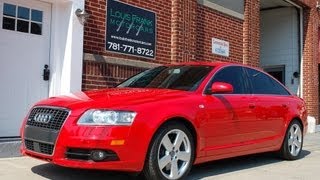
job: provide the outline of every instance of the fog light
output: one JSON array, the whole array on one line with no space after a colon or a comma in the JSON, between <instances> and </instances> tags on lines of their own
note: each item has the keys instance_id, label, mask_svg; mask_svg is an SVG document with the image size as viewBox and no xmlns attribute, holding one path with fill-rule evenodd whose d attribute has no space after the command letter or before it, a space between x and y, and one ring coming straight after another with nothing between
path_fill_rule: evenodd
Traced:
<instances>
[{"instance_id":1,"label":"fog light","mask_svg":"<svg viewBox=\"0 0 320 180\"><path fill-rule=\"evenodd\" d=\"M107 157L107 153L105 151L99 150L93 150L91 153L91 159L95 161L102 161Z\"/></svg>"}]
</instances>

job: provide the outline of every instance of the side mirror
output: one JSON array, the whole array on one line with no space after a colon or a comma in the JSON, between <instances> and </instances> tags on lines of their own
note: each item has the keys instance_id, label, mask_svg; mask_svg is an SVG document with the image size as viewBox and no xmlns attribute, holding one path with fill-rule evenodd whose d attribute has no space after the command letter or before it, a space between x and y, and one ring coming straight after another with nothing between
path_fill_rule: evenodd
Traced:
<instances>
[{"instance_id":1,"label":"side mirror","mask_svg":"<svg viewBox=\"0 0 320 180\"><path fill-rule=\"evenodd\" d=\"M232 93L233 91L233 86L231 84L222 82L216 82L212 84L211 89L211 93Z\"/></svg>"}]
</instances>

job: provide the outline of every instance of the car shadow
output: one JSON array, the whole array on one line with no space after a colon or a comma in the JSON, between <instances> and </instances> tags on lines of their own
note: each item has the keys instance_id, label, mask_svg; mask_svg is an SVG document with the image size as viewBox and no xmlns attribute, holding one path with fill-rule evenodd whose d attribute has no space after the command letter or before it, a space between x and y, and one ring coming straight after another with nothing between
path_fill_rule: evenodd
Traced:
<instances>
[{"instance_id":1,"label":"car shadow","mask_svg":"<svg viewBox=\"0 0 320 180\"><path fill-rule=\"evenodd\" d=\"M214 161L212 162L194 166L190 174L187 179L191 180L200 179L211 176L233 172L241 170L253 168L280 162L284 160L279 158L273 153L265 153L259 154L239 157L222 160ZM86 179L95 180L105 179L120 180L139 180L143 178L134 174L130 174L122 172L109 171L93 170L88 170L68 168L47 163L32 167L31 170L34 173L44 178L48 179L71 180L88 180ZM302 150L301 158L309 155L310 151Z\"/></svg>"},{"instance_id":2,"label":"car shadow","mask_svg":"<svg viewBox=\"0 0 320 180\"><path fill-rule=\"evenodd\" d=\"M194 166L191 171L190 176L186 179L193 180L200 179L212 176L220 175L221 174L225 174L242 170L254 168L259 167L266 165L277 163L284 161L284 160L274 153L260 153L262 154L257 154L227 159L220 160ZM301 158L308 156L312 152L306 150L302 150L300 159Z\"/></svg>"},{"instance_id":3,"label":"car shadow","mask_svg":"<svg viewBox=\"0 0 320 180\"><path fill-rule=\"evenodd\" d=\"M89 180L87 179L94 180L108 179L117 180L134 180L138 179L138 177L134 175L122 172L109 171L97 170L92 170L80 169L68 168L55 165L50 163L45 163L47 164L43 164L32 167L31 170L34 173L44 178L48 179L69 180Z\"/></svg>"}]
</instances>

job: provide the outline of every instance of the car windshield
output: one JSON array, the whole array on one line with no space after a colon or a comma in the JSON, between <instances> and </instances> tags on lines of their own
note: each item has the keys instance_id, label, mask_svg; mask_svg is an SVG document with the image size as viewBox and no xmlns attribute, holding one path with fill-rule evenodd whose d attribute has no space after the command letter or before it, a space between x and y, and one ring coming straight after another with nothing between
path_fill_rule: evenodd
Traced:
<instances>
[{"instance_id":1,"label":"car windshield","mask_svg":"<svg viewBox=\"0 0 320 180\"><path fill-rule=\"evenodd\" d=\"M173 89L178 90L193 91L197 89L200 84L213 68L212 66L188 65L184 65L182 66L160 66L140 73L128 79L117 86L118 87L122 87L145 88L158 88Z\"/></svg>"}]
</instances>

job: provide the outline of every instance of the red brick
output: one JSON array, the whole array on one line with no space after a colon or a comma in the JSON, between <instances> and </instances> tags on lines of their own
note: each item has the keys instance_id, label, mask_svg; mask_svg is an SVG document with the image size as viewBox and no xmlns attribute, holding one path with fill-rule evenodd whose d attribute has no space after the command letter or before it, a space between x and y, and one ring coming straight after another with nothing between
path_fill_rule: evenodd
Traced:
<instances>
[{"instance_id":1,"label":"red brick","mask_svg":"<svg viewBox=\"0 0 320 180\"><path fill-rule=\"evenodd\" d=\"M136 57L108 52L105 50L106 20L106 0L85 0L85 10L91 14L89 21L85 24L84 41L84 52L87 53L101 55L108 57L128 59L128 61L133 60L161 63L169 63L191 61L196 60L237 62L255 66L259 66L260 46L260 31L259 26L260 16L260 0L245 0L245 7L244 20L239 19L222 13L205 6L198 4L196 0L173 0L169 1L135 0L122 0L123 2L153 11L157 14L157 33L156 56L155 60ZM319 12L315 9L317 0L292 0L296 3L304 7L304 29L303 50L304 62L303 69L304 85L303 83L304 98L307 103L308 113L318 119L319 109L318 105L319 99L318 62L319 64L319 40L318 36L319 28ZM120 82L126 78L143 70L143 68L121 66L97 62L88 61L84 59L83 74L83 90L95 89L111 87ZM212 54L211 49L211 41L213 37L230 42L230 57L223 57Z\"/></svg>"}]
</instances>

